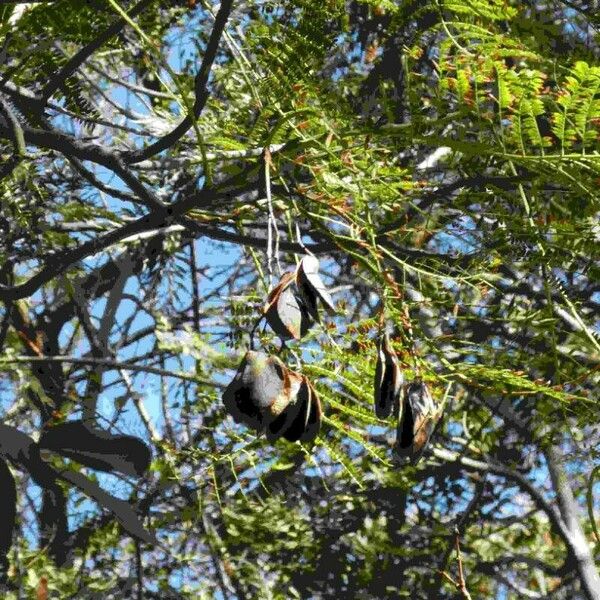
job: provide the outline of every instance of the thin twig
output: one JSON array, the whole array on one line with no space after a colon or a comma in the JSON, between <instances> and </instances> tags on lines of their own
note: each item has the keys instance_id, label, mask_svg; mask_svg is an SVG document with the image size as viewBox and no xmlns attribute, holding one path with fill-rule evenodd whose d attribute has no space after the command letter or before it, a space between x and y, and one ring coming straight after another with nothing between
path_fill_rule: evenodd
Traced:
<instances>
[{"instance_id":1,"label":"thin twig","mask_svg":"<svg viewBox=\"0 0 600 600\"><path fill-rule=\"evenodd\" d=\"M195 249L195 239L189 242L190 256L189 262L190 270L190 274L192 293L192 305L195 331L200 332L200 307L198 278L196 254Z\"/></svg>"},{"instance_id":2,"label":"thin twig","mask_svg":"<svg viewBox=\"0 0 600 600\"><path fill-rule=\"evenodd\" d=\"M458 565L459 577L457 584L458 589L466 600L472 600L470 595L466 587L463 568L462 557L460 549L459 531L457 527L455 529L455 543L457 558Z\"/></svg>"},{"instance_id":3,"label":"thin twig","mask_svg":"<svg viewBox=\"0 0 600 600\"><path fill-rule=\"evenodd\" d=\"M446 571L438 571L440 575L453 585L461 594L465 600L472 600L472 598L466 587L463 568L461 550L460 552L459 531L457 527L455 529L455 547L457 556L458 568L458 580L453 579Z\"/></svg>"},{"instance_id":4,"label":"thin twig","mask_svg":"<svg viewBox=\"0 0 600 600\"><path fill-rule=\"evenodd\" d=\"M274 222L274 217L272 208L271 193L269 167L269 157L268 150L265 148L264 157L264 177L268 211L267 244L266 252L267 260L268 286L269 290L273 287L273 268L272 264L273 260L273 227L276 231L276 226Z\"/></svg>"},{"instance_id":5,"label":"thin twig","mask_svg":"<svg viewBox=\"0 0 600 600\"><path fill-rule=\"evenodd\" d=\"M63 68L50 79L42 91L41 96L46 100L51 97L53 93L61 87L66 79L70 76L97 50L107 41L119 33L127 23L125 19L121 18L116 21L89 43L78 51L66 64ZM132 8L129 14L130 18L138 15L151 3L150 0L142 0Z\"/></svg>"},{"instance_id":6,"label":"thin twig","mask_svg":"<svg viewBox=\"0 0 600 600\"><path fill-rule=\"evenodd\" d=\"M126 362L121 362L113 360L87 357L61 356L13 356L0 358L0 365L16 363L60 362L88 365L95 365L109 367L115 369L122 369L131 371L146 372L167 377L172 377L214 387L218 389L225 389L226 385L215 382L199 378L194 375L184 373L174 372L147 365L139 365Z\"/></svg>"},{"instance_id":7,"label":"thin twig","mask_svg":"<svg viewBox=\"0 0 600 600\"><path fill-rule=\"evenodd\" d=\"M133 384L129 376L125 371L126 370L119 369L119 373L121 374L131 400L135 407L153 443L156 444L162 440L162 437L154 425L151 418L142 401L140 394L135 391Z\"/></svg>"},{"instance_id":8,"label":"thin twig","mask_svg":"<svg viewBox=\"0 0 600 600\"><path fill-rule=\"evenodd\" d=\"M209 96L208 83L212 65L216 58L220 40L230 14L233 4L233 0L222 0L206 48L202 62L195 79L195 102L191 114L186 115L182 121L170 132L152 144L142 149L128 152L123 152L122 157L129 164L139 162L154 156L169 148L174 144L189 130L192 125L200 116Z\"/></svg>"}]
</instances>

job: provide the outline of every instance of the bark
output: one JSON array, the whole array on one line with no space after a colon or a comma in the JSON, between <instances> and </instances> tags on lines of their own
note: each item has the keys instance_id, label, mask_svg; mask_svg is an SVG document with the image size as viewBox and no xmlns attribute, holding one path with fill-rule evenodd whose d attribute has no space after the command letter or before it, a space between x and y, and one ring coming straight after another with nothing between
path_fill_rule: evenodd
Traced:
<instances>
[{"instance_id":1,"label":"bark","mask_svg":"<svg viewBox=\"0 0 600 600\"><path fill-rule=\"evenodd\" d=\"M573 493L570 483L562 466L563 458L561 450L555 445L551 445L546 448L545 453L547 464L556 496L558 507L563 521L569 532L567 543L581 581L582 590L588 600L600 600L600 579L591 550L580 523L580 510Z\"/></svg>"}]
</instances>

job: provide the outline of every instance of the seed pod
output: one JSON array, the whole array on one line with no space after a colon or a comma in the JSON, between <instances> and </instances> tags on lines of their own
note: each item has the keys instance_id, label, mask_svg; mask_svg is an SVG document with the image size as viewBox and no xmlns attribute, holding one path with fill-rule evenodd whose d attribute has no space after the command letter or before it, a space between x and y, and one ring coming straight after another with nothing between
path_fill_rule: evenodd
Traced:
<instances>
[{"instance_id":1,"label":"seed pod","mask_svg":"<svg viewBox=\"0 0 600 600\"><path fill-rule=\"evenodd\" d=\"M321 279L319 275L319 262L317 258L311 255L305 255L301 261L297 270L297 278L298 286L305 301L310 310L316 312L317 298L321 301L329 312L336 313L334 302ZM316 318L318 320L318 312Z\"/></svg>"},{"instance_id":2,"label":"seed pod","mask_svg":"<svg viewBox=\"0 0 600 600\"><path fill-rule=\"evenodd\" d=\"M275 288L269 294L263 312L267 321L273 330L283 339L299 339L304 336L313 323L311 316L305 301L301 298L296 285L294 273L285 273Z\"/></svg>"},{"instance_id":3,"label":"seed pod","mask_svg":"<svg viewBox=\"0 0 600 600\"><path fill-rule=\"evenodd\" d=\"M400 456L407 456L413 464L417 463L430 438L438 416L432 396L426 384L420 380L416 380L407 386L400 410L395 447L396 453Z\"/></svg>"},{"instance_id":4,"label":"seed pod","mask_svg":"<svg viewBox=\"0 0 600 600\"><path fill-rule=\"evenodd\" d=\"M320 429L322 417L322 410L319 398L315 389L309 380L304 376L302 385L299 394L299 410L294 412L293 419L287 429L283 432L283 436L290 442L300 441L305 442L313 441L317 436Z\"/></svg>"},{"instance_id":5,"label":"seed pod","mask_svg":"<svg viewBox=\"0 0 600 600\"><path fill-rule=\"evenodd\" d=\"M136 437L127 435L116 435L99 429L95 429L81 421L70 421L49 427L43 432L39 440L39 448L50 450L94 469L109 472L118 472L131 476L141 476L149 466L151 458L151 451L145 443Z\"/></svg>"},{"instance_id":6,"label":"seed pod","mask_svg":"<svg viewBox=\"0 0 600 600\"><path fill-rule=\"evenodd\" d=\"M393 409L398 407L401 399L403 376L395 353L391 345L388 334L386 333L381 336L379 344L375 374L374 393L374 397L375 411L378 418L387 418L391 413Z\"/></svg>"},{"instance_id":7,"label":"seed pod","mask_svg":"<svg viewBox=\"0 0 600 600\"><path fill-rule=\"evenodd\" d=\"M234 378L222 395L225 406L236 422L252 427L259 433L264 432L271 443L284 436L289 441L313 441L319 432L322 416L321 405L316 391L306 376L289 370L277 357L269 357L262 353L249 351L244 358Z\"/></svg>"},{"instance_id":8,"label":"seed pod","mask_svg":"<svg viewBox=\"0 0 600 600\"><path fill-rule=\"evenodd\" d=\"M304 432L300 438L300 441L305 442L313 441L317 436L320 430L322 419L322 409L319 397L314 387L311 382L307 380L309 391L308 407L309 407L307 420Z\"/></svg>"},{"instance_id":9,"label":"seed pod","mask_svg":"<svg viewBox=\"0 0 600 600\"><path fill-rule=\"evenodd\" d=\"M292 378L291 373L278 357L268 356L261 352L248 351L245 356L234 378L223 394L223 401L228 411L236 422L245 424L260 432L264 431L265 427L286 408L299 388L296 384L292 388Z\"/></svg>"},{"instance_id":10,"label":"seed pod","mask_svg":"<svg viewBox=\"0 0 600 600\"><path fill-rule=\"evenodd\" d=\"M288 441L293 442L299 441L305 433L310 411L310 389L307 383L304 383L302 387L300 409L291 423L289 428L285 431L283 435Z\"/></svg>"},{"instance_id":11,"label":"seed pod","mask_svg":"<svg viewBox=\"0 0 600 600\"><path fill-rule=\"evenodd\" d=\"M266 436L268 441L273 442L285 435L292 426L299 414L305 410L305 399L306 395L304 377L296 372L288 371L291 382L290 391L290 401L283 411L268 424L266 431Z\"/></svg>"}]
</instances>

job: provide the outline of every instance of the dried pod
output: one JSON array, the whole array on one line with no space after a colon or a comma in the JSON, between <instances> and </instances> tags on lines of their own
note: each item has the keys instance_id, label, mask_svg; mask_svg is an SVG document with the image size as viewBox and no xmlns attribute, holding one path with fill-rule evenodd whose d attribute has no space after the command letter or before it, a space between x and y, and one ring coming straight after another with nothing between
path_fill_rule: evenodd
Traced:
<instances>
[{"instance_id":1,"label":"dried pod","mask_svg":"<svg viewBox=\"0 0 600 600\"><path fill-rule=\"evenodd\" d=\"M311 316L304 299L300 295L296 286L294 273L286 273L282 277L277 286L270 292L263 310L267 321L273 330L283 339L299 339L304 336L313 323Z\"/></svg>"},{"instance_id":2,"label":"dried pod","mask_svg":"<svg viewBox=\"0 0 600 600\"><path fill-rule=\"evenodd\" d=\"M319 397L313 385L307 380L308 387L310 393L308 403L308 413L307 420L304 432L300 438L300 441L305 442L313 441L317 436L320 430L322 418L322 409Z\"/></svg>"},{"instance_id":3,"label":"dried pod","mask_svg":"<svg viewBox=\"0 0 600 600\"><path fill-rule=\"evenodd\" d=\"M395 450L398 455L409 457L412 463L416 464L429 440L438 416L432 396L426 384L420 380L416 380L408 385L403 399L398 422Z\"/></svg>"},{"instance_id":4,"label":"dried pod","mask_svg":"<svg viewBox=\"0 0 600 600\"><path fill-rule=\"evenodd\" d=\"M298 441L307 442L313 441L317 436L320 429L322 417L322 411L320 401L317 392L309 380L303 375L303 382L298 395L298 410L294 411L293 418L287 430L283 431L283 437L292 442Z\"/></svg>"},{"instance_id":5,"label":"dried pod","mask_svg":"<svg viewBox=\"0 0 600 600\"><path fill-rule=\"evenodd\" d=\"M286 434L296 419L299 413L304 410L305 394L304 389L304 377L298 373L292 371L288 371L291 383L290 386L290 401L283 411L268 424L266 432L267 440L273 442Z\"/></svg>"},{"instance_id":6,"label":"dried pod","mask_svg":"<svg viewBox=\"0 0 600 600\"><path fill-rule=\"evenodd\" d=\"M0 530L0 584L5 582L8 565L7 556L11 547L16 516L16 487L14 478L9 468L4 460L0 459L0 484L2 492L0 502L0 508L2 516Z\"/></svg>"},{"instance_id":7,"label":"dried pod","mask_svg":"<svg viewBox=\"0 0 600 600\"><path fill-rule=\"evenodd\" d=\"M322 415L321 405L315 389L305 376L290 370L276 357L270 357L260 352L248 351L234 378L223 394L223 399L225 406L236 422L252 427L259 433L264 431L268 440L272 442L283 436L290 441L313 441L319 432Z\"/></svg>"},{"instance_id":8,"label":"dried pod","mask_svg":"<svg viewBox=\"0 0 600 600\"><path fill-rule=\"evenodd\" d=\"M375 411L378 418L387 418L391 413L393 409L399 405L401 398L403 378L396 355L391 345L388 334L384 333L381 337L378 347L378 351L375 375L374 390L374 397Z\"/></svg>"},{"instance_id":9,"label":"dried pod","mask_svg":"<svg viewBox=\"0 0 600 600\"><path fill-rule=\"evenodd\" d=\"M151 459L151 452L147 445L137 437L126 435L117 435L98 429L93 428L82 421L70 421L47 428L39 438L39 448L50 450L96 470L111 472L118 472L131 476L141 476L149 466Z\"/></svg>"},{"instance_id":10,"label":"dried pod","mask_svg":"<svg viewBox=\"0 0 600 600\"><path fill-rule=\"evenodd\" d=\"M80 472L70 469L55 470L41 458L39 445L31 437L14 427L4 425L0 423L0 449L2 453L30 473L32 480L48 494L50 510L48 524L56 523L61 516L56 510L58 499L63 493L57 483L58 478L76 487L89 497L96 501L101 507L111 511L127 533L145 543L157 543L154 535L147 531L130 502L113 496L102 489L98 483L88 478ZM5 494L2 506L5 510L2 516L6 517L11 514L7 501L10 497L10 480L2 479L0 483L7 483L3 490Z\"/></svg>"},{"instance_id":11,"label":"dried pod","mask_svg":"<svg viewBox=\"0 0 600 600\"><path fill-rule=\"evenodd\" d=\"M141 519L130 502L113 496L102 489L98 483L88 478L79 472L70 470L64 470L59 475L60 478L75 486L85 494L97 502L103 508L112 512L117 520L128 534L137 539L145 543L156 544L157 541L153 533L149 532L145 527Z\"/></svg>"},{"instance_id":12,"label":"dried pod","mask_svg":"<svg viewBox=\"0 0 600 600\"><path fill-rule=\"evenodd\" d=\"M321 301L329 312L333 313L337 312L332 298L321 279L319 275L319 262L317 258L310 255L305 255L301 261L297 270L297 277L298 287L308 309L313 318L318 319L317 308L316 310L317 298ZM314 313L317 313L315 318Z\"/></svg>"},{"instance_id":13,"label":"dried pod","mask_svg":"<svg viewBox=\"0 0 600 600\"><path fill-rule=\"evenodd\" d=\"M272 442L283 436L289 441L295 441L299 440L305 429L308 418L309 404L309 390L307 381L305 377L294 372L293 375L297 376L299 385L295 395L286 409L276 418L269 424L266 435L268 440Z\"/></svg>"},{"instance_id":14,"label":"dried pod","mask_svg":"<svg viewBox=\"0 0 600 600\"><path fill-rule=\"evenodd\" d=\"M286 408L299 388L295 379L279 358L266 355L262 352L248 351L245 356L234 378L223 394L223 401L228 411L236 422L245 424L255 429L259 432L264 431L265 427Z\"/></svg>"}]
</instances>

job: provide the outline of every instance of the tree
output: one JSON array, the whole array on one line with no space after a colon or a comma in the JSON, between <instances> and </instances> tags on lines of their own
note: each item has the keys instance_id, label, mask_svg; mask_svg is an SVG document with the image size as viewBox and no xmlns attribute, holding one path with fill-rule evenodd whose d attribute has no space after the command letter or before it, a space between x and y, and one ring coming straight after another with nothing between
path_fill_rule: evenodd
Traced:
<instances>
[{"instance_id":1,"label":"tree","mask_svg":"<svg viewBox=\"0 0 600 600\"><path fill-rule=\"evenodd\" d=\"M61 1L1 4L2 74L0 81L1 220L0 261L2 408L0 476L6 490L1 551L6 598L31 590L64 598L332 597L489 598L600 598L597 566L597 425L599 260L598 256L600 79L597 8L593 2L409 1L172 2ZM310 379L323 403L323 427L314 442L269 441L228 417L221 397L251 343ZM386 331L406 382L423 379L442 415L420 462L412 465L395 453L396 420L376 417L372 405L377 346ZM283 273L313 253L338 310L297 341L282 342L261 317L266 299Z\"/></svg>"}]
</instances>

